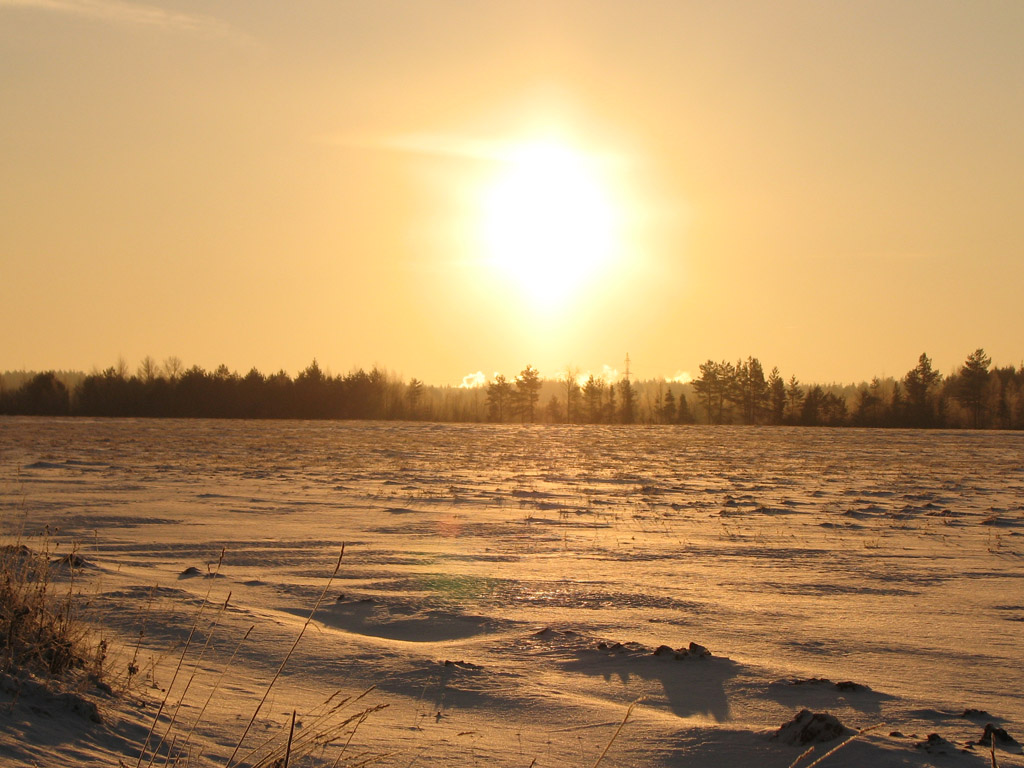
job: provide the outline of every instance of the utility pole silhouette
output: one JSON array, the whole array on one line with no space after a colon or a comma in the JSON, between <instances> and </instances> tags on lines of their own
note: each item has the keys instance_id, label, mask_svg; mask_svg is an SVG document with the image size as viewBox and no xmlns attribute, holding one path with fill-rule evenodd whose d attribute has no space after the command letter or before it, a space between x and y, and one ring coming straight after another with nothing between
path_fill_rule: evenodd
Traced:
<instances>
[{"instance_id":1,"label":"utility pole silhouette","mask_svg":"<svg viewBox=\"0 0 1024 768\"><path fill-rule=\"evenodd\" d=\"M625 358L625 380L628 382L630 378L630 358L628 352Z\"/></svg>"}]
</instances>

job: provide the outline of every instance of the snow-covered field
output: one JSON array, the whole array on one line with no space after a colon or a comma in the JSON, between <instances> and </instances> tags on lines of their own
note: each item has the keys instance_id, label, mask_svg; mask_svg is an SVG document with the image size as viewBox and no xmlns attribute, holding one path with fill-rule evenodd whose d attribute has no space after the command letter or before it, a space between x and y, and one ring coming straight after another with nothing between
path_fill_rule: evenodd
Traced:
<instances>
[{"instance_id":1,"label":"snow-covered field","mask_svg":"<svg viewBox=\"0 0 1024 768\"><path fill-rule=\"evenodd\" d=\"M286 735L294 709L298 736L317 732L316 708L329 697L373 690L337 715L388 705L341 731L341 740L316 752L324 764L354 764L373 755L387 766L594 766L620 766L789 766L811 745L819 756L843 738L818 743L775 732L802 709L834 715L847 729L875 728L822 763L826 766L991 765L990 748L976 744L989 722L1007 732L995 750L999 766L1023 766L1024 718L1024 434L703 427L556 427L358 423L1 419L0 428L0 516L7 532L38 548L47 530L58 555L76 547L86 566L61 578L82 594L84 615L111 644L110 675L118 697L99 696L102 725L39 693L0 693L0 761L4 765L135 764L193 623L199 626L160 720L175 716L176 751L198 717L188 748L193 765L226 761L345 550L337 576L258 715L247 744ZM225 668L224 678L201 718L198 713ZM225 663L250 626L254 627L230 666ZM201 647L213 635L184 697ZM138 674L126 679L135 649Z\"/></svg>"}]
</instances>

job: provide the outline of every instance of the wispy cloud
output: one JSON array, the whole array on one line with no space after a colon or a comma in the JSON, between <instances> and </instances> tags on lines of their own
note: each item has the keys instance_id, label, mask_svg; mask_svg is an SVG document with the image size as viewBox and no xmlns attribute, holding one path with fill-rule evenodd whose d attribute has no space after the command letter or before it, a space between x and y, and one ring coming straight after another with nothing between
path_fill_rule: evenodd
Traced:
<instances>
[{"instance_id":1,"label":"wispy cloud","mask_svg":"<svg viewBox=\"0 0 1024 768\"><path fill-rule=\"evenodd\" d=\"M693 377L689 372L683 371L677 371L675 375L667 379L668 382L673 383L685 384L693 381Z\"/></svg>"},{"instance_id":2,"label":"wispy cloud","mask_svg":"<svg viewBox=\"0 0 1024 768\"><path fill-rule=\"evenodd\" d=\"M459 388L467 389L481 387L488 381L482 371L478 371L466 375L463 378Z\"/></svg>"},{"instance_id":3,"label":"wispy cloud","mask_svg":"<svg viewBox=\"0 0 1024 768\"><path fill-rule=\"evenodd\" d=\"M592 375L596 382L606 384L616 384L621 378L620 371L606 364L602 366L601 370L596 372L588 369L581 372L576 376L577 383L581 386L585 385ZM564 380L564 373L559 379Z\"/></svg>"},{"instance_id":4,"label":"wispy cloud","mask_svg":"<svg viewBox=\"0 0 1024 768\"><path fill-rule=\"evenodd\" d=\"M621 374L617 369L605 364L602 368L600 378L609 383L617 382L621 378Z\"/></svg>"},{"instance_id":5,"label":"wispy cloud","mask_svg":"<svg viewBox=\"0 0 1024 768\"><path fill-rule=\"evenodd\" d=\"M223 22L208 16L176 12L154 6L117 0L0 0L0 8L17 8L74 15L114 23L165 28L193 32L220 34L231 34L232 30Z\"/></svg>"}]
</instances>

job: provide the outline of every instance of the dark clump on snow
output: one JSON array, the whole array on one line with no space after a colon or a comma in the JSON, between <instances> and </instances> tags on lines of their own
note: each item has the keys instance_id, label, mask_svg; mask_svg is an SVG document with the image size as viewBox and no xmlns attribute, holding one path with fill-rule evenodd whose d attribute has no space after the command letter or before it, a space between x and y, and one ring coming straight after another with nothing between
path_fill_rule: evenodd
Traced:
<instances>
[{"instance_id":1,"label":"dark clump on snow","mask_svg":"<svg viewBox=\"0 0 1024 768\"><path fill-rule=\"evenodd\" d=\"M841 681L835 683L835 687L840 691L855 692L871 692L871 687L851 681Z\"/></svg>"},{"instance_id":2,"label":"dark clump on snow","mask_svg":"<svg viewBox=\"0 0 1024 768\"><path fill-rule=\"evenodd\" d=\"M1015 739L1007 733L1005 729L998 727L991 723L987 723L982 738L975 742L968 742L969 747L975 744L985 747L991 747L994 741L995 745L1005 750L1020 753L1022 752L1021 744Z\"/></svg>"},{"instance_id":3,"label":"dark clump on snow","mask_svg":"<svg viewBox=\"0 0 1024 768\"><path fill-rule=\"evenodd\" d=\"M711 652L705 647L697 643L691 642L688 649L688 655L692 656L701 657L712 656Z\"/></svg>"},{"instance_id":4,"label":"dark clump on snow","mask_svg":"<svg viewBox=\"0 0 1024 768\"><path fill-rule=\"evenodd\" d=\"M991 719L992 717L987 711L974 708L966 708L960 716L960 717L968 719Z\"/></svg>"},{"instance_id":5,"label":"dark clump on snow","mask_svg":"<svg viewBox=\"0 0 1024 768\"><path fill-rule=\"evenodd\" d=\"M957 751L957 747L937 733L933 733L928 735L926 740L915 745L917 749L921 749L930 754L949 754Z\"/></svg>"},{"instance_id":6,"label":"dark clump on snow","mask_svg":"<svg viewBox=\"0 0 1024 768\"><path fill-rule=\"evenodd\" d=\"M69 553L51 561L51 565L56 566L65 566L74 569L82 569L91 565L85 558L73 553Z\"/></svg>"},{"instance_id":7,"label":"dark clump on snow","mask_svg":"<svg viewBox=\"0 0 1024 768\"><path fill-rule=\"evenodd\" d=\"M194 566L190 566L184 570L178 575L179 580L191 578L202 577L207 579L224 578L224 576L218 573L209 573L204 574L201 570Z\"/></svg>"},{"instance_id":8,"label":"dark clump on snow","mask_svg":"<svg viewBox=\"0 0 1024 768\"><path fill-rule=\"evenodd\" d=\"M34 554L30 548L24 545L18 545L8 544L6 545L0 545L0 555L9 556L15 556L23 558L30 557Z\"/></svg>"},{"instance_id":9,"label":"dark clump on snow","mask_svg":"<svg viewBox=\"0 0 1024 768\"><path fill-rule=\"evenodd\" d=\"M814 713L804 708L790 721L781 726L771 738L791 745L803 745L828 742L836 739L852 731L845 726L833 715L826 713Z\"/></svg>"},{"instance_id":10,"label":"dark clump on snow","mask_svg":"<svg viewBox=\"0 0 1024 768\"><path fill-rule=\"evenodd\" d=\"M578 635L579 633L571 629L560 630L556 630L550 627L543 627L543 628L533 633L534 636L539 637L557 636L574 637Z\"/></svg>"},{"instance_id":11,"label":"dark clump on snow","mask_svg":"<svg viewBox=\"0 0 1024 768\"><path fill-rule=\"evenodd\" d=\"M653 651L653 656L665 657L672 658L676 660L680 660L688 658L702 658L712 656L711 652L705 647L694 642L690 642L689 646L673 649L669 646L665 645L661 645Z\"/></svg>"},{"instance_id":12,"label":"dark clump on snow","mask_svg":"<svg viewBox=\"0 0 1024 768\"><path fill-rule=\"evenodd\" d=\"M652 650L650 647L636 642L618 642L610 643L606 641L600 641L595 645L596 650L611 654L627 654L632 656L645 655L652 655L657 657L678 660L709 657L712 655L709 649L695 642L690 642L688 646L673 649L671 646L663 644ZM548 631L542 630L538 635Z\"/></svg>"},{"instance_id":13,"label":"dark clump on snow","mask_svg":"<svg viewBox=\"0 0 1024 768\"><path fill-rule=\"evenodd\" d=\"M23 581L35 581L46 576L46 566L47 562L43 556L24 545L2 545L0 549L0 568L5 574L9 573Z\"/></svg>"},{"instance_id":14,"label":"dark clump on snow","mask_svg":"<svg viewBox=\"0 0 1024 768\"><path fill-rule=\"evenodd\" d=\"M461 660L454 660L456 661L445 659L442 664L444 667L455 668L466 670L479 670L483 668L479 665Z\"/></svg>"},{"instance_id":15,"label":"dark clump on snow","mask_svg":"<svg viewBox=\"0 0 1024 768\"><path fill-rule=\"evenodd\" d=\"M826 678L814 678L795 679L786 681L780 681L786 684L795 686L806 685L813 685L831 687L844 692L871 692L872 690L869 686L850 681L846 681L834 682Z\"/></svg>"},{"instance_id":16,"label":"dark clump on snow","mask_svg":"<svg viewBox=\"0 0 1024 768\"><path fill-rule=\"evenodd\" d=\"M646 650L642 644L631 641L610 643L605 641L601 641L596 644L596 649L604 652L616 654L632 654L641 653Z\"/></svg>"},{"instance_id":17,"label":"dark clump on snow","mask_svg":"<svg viewBox=\"0 0 1024 768\"><path fill-rule=\"evenodd\" d=\"M361 605L369 605L377 602L371 597L356 597L348 595L344 593L339 593L335 599L336 604L344 606Z\"/></svg>"}]
</instances>

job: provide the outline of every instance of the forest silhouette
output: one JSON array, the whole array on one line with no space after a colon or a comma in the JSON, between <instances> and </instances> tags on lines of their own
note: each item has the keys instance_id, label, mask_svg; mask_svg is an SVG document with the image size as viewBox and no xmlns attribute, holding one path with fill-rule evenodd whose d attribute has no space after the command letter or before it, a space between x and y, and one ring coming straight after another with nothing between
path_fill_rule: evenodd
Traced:
<instances>
[{"instance_id":1,"label":"forest silhouette","mask_svg":"<svg viewBox=\"0 0 1024 768\"><path fill-rule=\"evenodd\" d=\"M942 377L925 353L901 379L876 377L858 385L803 385L794 375L785 380L776 367L766 374L759 359L702 363L699 377L684 384L656 380L635 381L626 376L614 382L592 375L581 382L578 370L568 366L556 379L542 379L538 370L529 364L511 380L500 374L481 387L465 388L429 386L415 378L405 381L378 368L334 375L324 372L315 360L294 378L282 371L267 376L254 368L242 376L222 365L210 372L196 366L185 369L178 358L169 358L161 365L147 357L132 375L124 363L89 375L56 371L7 373L0 377L0 415L115 417L293 419L358 419L512 423L773 425L920 428L1024 429L1024 367L992 367L991 358L979 347L950 376Z\"/></svg>"}]
</instances>

